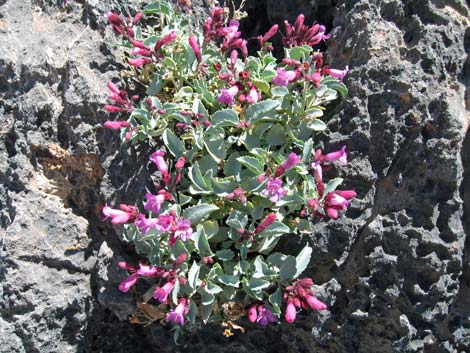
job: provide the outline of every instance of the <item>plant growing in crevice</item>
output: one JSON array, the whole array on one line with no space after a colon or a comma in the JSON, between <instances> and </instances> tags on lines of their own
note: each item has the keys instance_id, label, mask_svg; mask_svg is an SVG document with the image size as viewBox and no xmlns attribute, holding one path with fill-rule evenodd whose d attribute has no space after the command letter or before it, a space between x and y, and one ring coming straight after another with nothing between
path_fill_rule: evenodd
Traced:
<instances>
[{"instance_id":1,"label":"plant growing in crevice","mask_svg":"<svg viewBox=\"0 0 470 353\"><path fill-rule=\"evenodd\" d=\"M322 25L305 26L301 14L293 26L286 22L282 33L285 57L280 63L273 57L270 39L279 32L278 24L257 38L260 48L256 56L248 55L246 40L242 38L237 21L228 19L226 10L219 7L213 8L208 19L199 27L188 14L191 5L183 0L176 5L160 0L145 7L142 14L155 25L141 25L141 13L128 22L114 12L107 15L115 32L123 37L123 46L129 49L128 63L133 70L135 79L147 88L145 97L132 97L112 83L108 84L111 104L104 106L107 111L117 115L117 120L104 122L104 127L120 130L123 140L135 143L145 140L152 141L157 148L148 160L157 168L153 181L156 188L146 194L142 206L121 204L117 209L104 205L103 214L114 224L124 224L124 239L135 244L136 250L147 257L149 263L136 266L120 263L131 274L119 287L125 293L143 276L154 284L143 298L156 301L163 318L179 326L196 320L225 322L225 334L231 335L230 328L239 327L231 322L245 313L250 321L265 325L278 322L283 315L288 323L294 322L298 309L324 310L328 306L314 296L312 279L300 277L309 264L312 248L307 243L297 256L283 254L275 248L281 238L299 234L308 237L312 232L312 222L338 217L356 194L351 190L337 190L343 179L324 180L323 170L347 163L346 148L325 154L315 147L315 134L327 128L321 118L328 103L347 93L342 81L349 68L338 70L324 66L323 55L311 47L329 38Z\"/></svg>"}]
</instances>

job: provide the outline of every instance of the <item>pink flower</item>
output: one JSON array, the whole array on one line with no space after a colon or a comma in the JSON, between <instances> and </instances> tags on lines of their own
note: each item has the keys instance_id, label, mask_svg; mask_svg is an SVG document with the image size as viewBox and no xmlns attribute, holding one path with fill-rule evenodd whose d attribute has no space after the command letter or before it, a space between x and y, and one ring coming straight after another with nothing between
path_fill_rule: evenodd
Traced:
<instances>
[{"instance_id":1,"label":"pink flower","mask_svg":"<svg viewBox=\"0 0 470 353\"><path fill-rule=\"evenodd\" d=\"M185 157L179 157L176 164L175 163L175 168L179 170L183 168L185 164Z\"/></svg>"},{"instance_id":2,"label":"pink flower","mask_svg":"<svg viewBox=\"0 0 470 353\"><path fill-rule=\"evenodd\" d=\"M285 27L285 34L282 39L284 45L288 47L296 46L300 46L304 44L311 46L313 46L319 43L323 40L329 39L331 35L325 35L325 28L323 25L315 24L311 27L304 25L304 15L300 14L297 18L294 26L291 26L288 21L284 21Z\"/></svg>"},{"instance_id":3,"label":"pink flower","mask_svg":"<svg viewBox=\"0 0 470 353\"><path fill-rule=\"evenodd\" d=\"M135 206L130 206L121 204L119 210L110 208L106 203L102 210L102 212L105 217L103 221L108 220L106 219L111 218L111 223L116 224L122 224L134 221L137 217L139 213Z\"/></svg>"},{"instance_id":4,"label":"pink flower","mask_svg":"<svg viewBox=\"0 0 470 353\"><path fill-rule=\"evenodd\" d=\"M300 163L301 159L298 155L294 153L290 153L288 157L281 165L277 170L275 174L275 178L280 176L286 171L292 168L299 163Z\"/></svg>"},{"instance_id":5,"label":"pink flower","mask_svg":"<svg viewBox=\"0 0 470 353\"><path fill-rule=\"evenodd\" d=\"M295 304L294 306L293 301L289 301L286 309L285 316L286 321L291 324L295 321L297 312L296 311Z\"/></svg>"},{"instance_id":6,"label":"pink flower","mask_svg":"<svg viewBox=\"0 0 470 353\"><path fill-rule=\"evenodd\" d=\"M127 292L136 282L140 275L136 272L128 277L122 282L118 285L120 286L118 287L121 292Z\"/></svg>"},{"instance_id":7,"label":"pink flower","mask_svg":"<svg viewBox=\"0 0 470 353\"><path fill-rule=\"evenodd\" d=\"M132 24L135 25L139 23L143 16L143 13L142 12L138 12L134 17L132 21Z\"/></svg>"},{"instance_id":8,"label":"pink flower","mask_svg":"<svg viewBox=\"0 0 470 353\"><path fill-rule=\"evenodd\" d=\"M249 104L253 104L258 102L261 98L259 93L254 86L252 87L251 87L250 91L246 98L246 99Z\"/></svg>"},{"instance_id":9,"label":"pink flower","mask_svg":"<svg viewBox=\"0 0 470 353\"><path fill-rule=\"evenodd\" d=\"M171 177L168 172L168 165L164 158L165 152L161 150L158 150L151 155L150 159L157 167L157 168L162 175L162 178L165 184L169 184Z\"/></svg>"},{"instance_id":10,"label":"pink flower","mask_svg":"<svg viewBox=\"0 0 470 353\"><path fill-rule=\"evenodd\" d=\"M102 125L105 127L112 130L118 130L122 128L125 128L130 127L130 123L126 121L107 121Z\"/></svg>"},{"instance_id":11,"label":"pink flower","mask_svg":"<svg viewBox=\"0 0 470 353\"><path fill-rule=\"evenodd\" d=\"M138 67L142 66L145 64L151 63L153 61L149 58L138 58L134 59L129 59L129 64L133 66Z\"/></svg>"},{"instance_id":12,"label":"pink flower","mask_svg":"<svg viewBox=\"0 0 470 353\"><path fill-rule=\"evenodd\" d=\"M156 228L157 226L158 219L149 219L144 216L146 215L140 214L138 218L135 222L135 225L138 227L142 234L146 234L151 228Z\"/></svg>"},{"instance_id":13,"label":"pink flower","mask_svg":"<svg viewBox=\"0 0 470 353\"><path fill-rule=\"evenodd\" d=\"M154 292L153 294L153 298L161 302L161 303L165 303L167 300L168 296L173 288L175 283L174 279L173 281L169 281L162 287L157 287Z\"/></svg>"},{"instance_id":14,"label":"pink flower","mask_svg":"<svg viewBox=\"0 0 470 353\"><path fill-rule=\"evenodd\" d=\"M199 63L202 61L202 56L201 51L199 47L198 43L196 39L193 35L190 35L189 38L189 44L194 52L196 59Z\"/></svg>"},{"instance_id":15,"label":"pink flower","mask_svg":"<svg viewBox=\"0 0 470 353\"><path fill-rule=\"evenodd\" d=\"M273 78L272 82L277 86L286 86L290 83L296 80L297 75L295 71L287 71L283 68L277 68L277 75Z\"/></svg>"},{"instance_id":16,"label":"pink flower","mask_svg":"<svg viewBox=\"0 0 470 353\"><path fill-rule=\"evenodd\" d=\"M331 76L335 78L337 78L341 81L343 81L344 78L349 71L349 67L347 65L344 70L332 69L325 67L322 70L322 74L326 74Z\"/></svg>"},{"instance_id":17,"label":"pink flower","mask_svg":"<svg viewBox=\"0 0 470 353\"><path fill-rule=\"evenodd\" d=\"M269 324L269 323L273 323L277 322L277 321L272 312L266 308L265 307L264 305L260 304L257 308L258 312L258 316L256 320L256 322L263 326L265 326Z\"/></svg>"},{"instance_id":18,"label":"pink flower","mask_svg":"<svg viewBox=\"0 0 470 353\"><path fill-rule=\"evenodd\" d=\"M121 292L126 292L135 284L137 280L140 276L155 277L162 275L162 269L152 266L146 266L139 263L139 269L124 280L120 284L118 288ZM127 269L131 271L135 271L134 267L129 266L125 263L119 263L119 267Z\"/></svg>"},{"instance_id":19,"label":"pink flower","mask_svg":"<svg viewBox=\"0 0 470 353\"><path fill-rule=\"evenodd\" d=\"M309 295L306 295L304 298L306 302L307 302L311 309L318 310L325 310L327 307L327 305L319 300L313 296Z\"/></svg>"},{"instance_id":20,"label":"pink flower","mask_svg":"<svg viewBox=\"0 0 470 353\"><path fill-rule=\"evenodd\" d=\"M174 30L171 31L171 32L166 35L156 42L156 44L154 50L157 51L162 48L162 46L167 44L176 39L176 35Z\"/></svg>"},{"instance_id":21,"label":"pink flower","mask_svg":"<svg viewBox=\"0 0 470 353\"><path fill-rule=\"evenodd\" d=\"M340 191L336 191L328 193L325 197L325 203L324 207L329 217L336 219L338 216L338 211L346 209L349 205L349 199L356 197L356 193L352 190L344 190Z\"/></svg>"},{"instance_id":22,"label":"pink flower","mask_svg":"<svg viewBox=\"0 0 470 353\"><path fill-rule=\"evenodd\" d=\"M171 321L176 324L180 325L184 325L184 315L189 311L188 304L188 300L185 298L181 298L175 310L168 313L166 319L167 321Z\"/></svg>"},{"instance_id":23,"label":"pink flower","mask_svg":"<svg viewBox=\"0 0 470 353\"><path fill-rule=\"evenodd\" d=\"M190 221L182 218L180 219L179 219L176 225L176 228L174 232L174 237L176 238L180 238L183 242L188 240L191 236L192 234L192 230Z\"/></svg>"},{"instance_id":24,"label":"pink flower","mask_svg":"<svg viewBox=\"0 0 470 353\"><path fill-rule=\"evenodd\" d=\"M162 232L166 232L170 231L174 223L174 216L170 214L165 214L167 215L162 215L157 218L157 223L156 225L157 229L161 231Z\"/></svg>"},{"instance_id":25,"label":"pink flower","mask_svg":"<svg viewBox=\"0 0 470 353\"><path fill-rule=\"evenodd\" d=\"M220 89L221 94L218 98L219 103L228 105L232 105L234 102L234 98L238 92L239 91L237 86L232 86L231 88L227 89Z\"/></svg>"},{"instance_id":26,"label":"pink flower","mask_svg":"<svg viewBox=\"0 0 470 353\"><path fill-rule=\"evenodd\" d=\"M343 165L347 165L348 162L347 159L346 145L345 145L343 146L342 146L341 150L329 153L321 157L322 162L323 161L327 161L331 162L338 161Z\"/></svg>"},{"instance_id":27,"label":"pink flower","mask_svg":"<svg viewBox=\"0 0 470 353\"><path fill-rule=\"evenodd\" d=\"M282 181L281 179L273 178L269 178L267 182L266 189L261 192L261 194L265 196L269 196L270 200L270 201L275 203L279 202L281 198L287 194L287 191L283 188L282 187Z\"/></svg>"},{"instance_id":28,"label":"pink flower","mask_svg":"<svg viewBox=\"0 0 470 353\"><path fill-rule=\"evenodd\" d=\"M258 317L257 310L257 306L260 304L252 304L250 307L248 314L248 318L251 323L257 322L256 321Z\"/></svg>"},{"instance_id":29,"label":"pink flower","mask_svg":"<svg viewBox=\"0 0 470 353\"><path fill-rule=\"evenodd\" d=\"M277 25L279 24L276 24L272 26L264 36L259 36L257 37L259 45L260 45L263 50L267 49L272 51L274 47L270 46L266 46L266 44L269 40L271 38L276 34L279 26Z\"/></svg>"},{"instance_id":30,"label":"pink flower","mask_svg":"<svg viewBox=\"0 0 470 353\"><path fill-rule=\"evenodd\" d=\"M165 195L164 195L160 193L156 196L150 193L146 193L145 197L146 197L147 201L144 206L144 209L149 211L149 209L152 213L157 214L160 212L161 205L164 203L165 199Z\"/></svg>"},{"instance_id":31,"label":"pink flower","mask_svg":"<svg viewBox=\"0 0 470 353\"><path fill-rule=\"evenodd\" d=\"M239 199L242 203L243 204L245 205L247 201L247 198L242 188L241 187L237 187L233 192L228 194L226 197L226 199L231 200L235 198Z\"/></svg>"},{"instance_id":32,"label":"pink flower","mask_svg":"<svg viewBox=\"0 0 470 353\"><path fill-rule=\"evenodd\" d=\"M257 234L261 232L265 229L273 224L276 219L277 218L276 213L271 213L267 215L261 223L255 230L254 233Z\"/></svg>"}]
</instances>

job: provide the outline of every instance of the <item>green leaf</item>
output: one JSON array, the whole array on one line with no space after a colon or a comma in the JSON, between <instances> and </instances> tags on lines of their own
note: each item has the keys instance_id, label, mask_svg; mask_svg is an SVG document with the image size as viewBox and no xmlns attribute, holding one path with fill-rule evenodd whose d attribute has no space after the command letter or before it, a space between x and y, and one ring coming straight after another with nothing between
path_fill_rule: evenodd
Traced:
<instances>
[{"instance_id":1,"label":"green leaf","mask_svg":"<svg viewBox=\"0 0 470 353\"><path fill-rule=\"evenodd\" d=\"M251 290L256 291L258 291L269 287L270 286L270 282L259 278L251 278L248 284L248 286Z\"/></svg>"},{"instance_id":2,"label":"green leaf","mask_svg":"<svg viewBox=\"0 0 470 353\"><path fill-rule=\"evenodd\" d=\"M295 257L289 255L285 260L280 269L280 277L281 281L291 279L295 277L297 271L296 266L296 258L293 258Z\"/></svg>"},{"instance_id":3,"label":"green leaf","mask_svg":"<svg viewBox=\"0 0 470 353\"><path fill-rule=\"evenodd\" d=\"M322 120L318 119L313 119L315 120L308 121L307 124L308 128L315 131L323 131L327 129L327 126Z\"/></svg>"},{"instance_id":4,"label":"green leaf","mask_svg":"<svg viewBox=\"0 0 470 353\"><path fill-rule=\"evenodd\" d=\"M208 204L200 204L188 208L183 211L183 218L188 219L194 226L194 224L198 224L209 216L210 213L215 211L219 209L217 206Z\"/></svg>"},{"instance_id":5,"label":"green leaf","mask_svg":"<svg viewBox=\"0 0 470 353\"><path fill-rule=\"evenodd\" d=\"M331 180L326 184L323 194L326 195L331 192L335 191L338 186L343 182L343 179L341 178L335 178Z\"/></svg>"},{"instance_id":6,"label":"green leaf","mask_svg":"<svg viewBox=\"0 0 470 353\"><path fill-rule=\"evenodd\" d=\"M199 274L201 266L194 261L190 268L188 272L188 283L191 288L194 289L196 288Z\"/></svg>"},{"instance_id":7,"label":"green leaf","mask_svg":"<svg viewBox=\"0 0 470 353\"><path fill-rule=\"evenodd\" d=\"M229 261L233 259L235 255L233 251L231 250L225 249L227 250L220 250L215 253L215 256L224 261Z\"/></svg>"},{"instance_id":8,"label":"green leaf","mask_svg":"<svg viewBox=\"0 0 470 353\"><path fill-rule=\"evenodd\" d=\"M304 147L302 153L302 163L307 164L311 161L311 159L313 151L313 140L310 138L305 142Z\"/></svg>"},{"instance_id":9,"label":"green leaf","mask_svg":"<svg viewBox=\"0 0 470 353\"><path fill-rule=\"evenodd\" d=\"M226 178L215 178L211 177L211 182L212 188L215 194L219 196L225 196L230 193L233 192L237 185L236 181L234 177Z\"/></svg>"},{"instance_id":10,"label":"green leaf","mask_svg":"<svg viewBox=\"0 0 470 353\"><path fill-rule=\"evenodd\" d=\"M263 293L260 291L256 291L252 290L249 286L249 282L247 278L243 278L242 282L243 290L249 295L254 298L258 300L263 300Z\"/></svg>"},{"instance_id":11,"label":"green leaf","mask_svg":"<svg viewBox=\"0 0 470 353\"><path fill-rule=\"evenodd\" d=\"M236 287L238 287L240 283L240 279L238 275L229 275L225 274L221 276L220 276L217 278L219 282L229 286Z\"/></svg>"},{"instance_id":12,"label":"green leaf","mask_svg":"<svg viewBox=\"0 0 470 353\"><path fill-rule=\"evenodd\" d=\"M239 157L239 153L237 152L233 152L235 153L231 153L224 165L224 167L223 171L226 176L233 176L238 179L241 169L242 165L241 164L237 159Z\"/></svg>"},{"instance_id":13,"label":"green leaf","mask_svg":"<svg viewBox=\"0 0 470 353\"><path fill-rule=\"evenodd\" d=\"M297 278L307 267L310 261L311 256L312 252L312 248L309 246L307 244L297 256L296 259L296 272L294 278Z\"/></svg>"},{"instance_id":14,"label":"green leaf","mask_svg":"<svg viewBox=\"0 0 470 353\"><path fill-rule=\"evenodd\" d=\"M278 288L274 293L270 295L268 299L272 306L278 308L279 308L282 306L282 302L283 296L281 290Z\"/></svg>"},{"instance_id":15,"label":"green leaf","mask_svg":"<svg viewBox=\"0 0 470 353\"><path fill-rule=\"evenodd\" d=\"M215 302L215 296L211 293L206 290L206 288L201 288L198 290L201 296L201 304L204 305L209 305Z\"/></svg>"},{"instance_id":16,"label":"green leaf","mask_svg":"<svg viewBox=\"0 0 470 353\"><path fill-rule=\"evenodd\" d=\"M201 194L209 194L212 192L210 188L209 184L205 178L202 175L198 162L194 162L193 166L189 167L189 172L188 174L189 178L192 182L192 188L190 188L191 193L196 194L200 193Z\"/></svg>"},{"instance_id":17,"label":"green leaf","mask_svg":"<svg viewBox=\"0 0 470 353\"><path fill-rule=\"evenodd\" d=\"M278 252L276 252L268 256L267 261L267 262L273 266L277 267L279 269L281 268L285 261L287 257L288 256Z\"/></svg>"},{"instance_id":18,"label":"green leaf","mask_svg":"<svg viewBox=\"0 0 470 353\"><path fill-rule=\"evenodd\" d=\"M275 100L268 99L249 106L246 111L246 117L248 121L253 122L260 119L267 114L274 111L279 105L279 101Z\"/></svg>"},{"instance_id":19,"label":"green leaf","mask_svg":"<svg viewBox=\"0 0 470 353\"><path fill-rule=\"evenodd\" d=\"M206 220L202 225L207 238L209 240L213 237L217 235L219 233L219 229L218 222L216 221L210 220Z\"/></svg>"},{"instance_id":20,"label":"green leaf","mask_svg":"<svg viewBox=\"0 0 470 353\"><path fill-rule=\"evenodd\" d=\"M263 163L257 158L249 156L243 156L241 157L237 157L237 161L241 163L244 166L251 171L257 176L263 173L264 171L264 163Z\"/></svg>"},{"instance_id":21,"label":"green leaf","mask_svg":"<svg viewBox=\"0 0 470 353\"><path fill-rule=\"evenodd\" d=\"M211 315L213 309L215 305L215 302L212 303L208 305L201 304L201 314L203 322L206 323L209 319Z\"/></svg>"},{"instance_id":22,"label":"green leaf","mask_svg":"<svg viewBox=\"0 0 470 353\"><path fill-rule=\"evenodd\" d=\"M202 224L198 224L197 227L197 231L193 234L192 238L194 241L195 246L198 251L200 256L212 256L213 254L208 241L203 227ZM213 268L215 267L214 265Z\"/></svg>"},{"instance_id":23,"label":"green leaf","mask_svg":"<svg viewBox=\"0 0 470 353\"><path fill-rule=\"evenodd\" d=\"M266 141L269 145L274 146L278 146L282 145L287 142L286 141L286 132L285 128L281 125L279 124L275 124L269 131L266 136Z\"/></svg>"},{"instance_id":24,"label":"green leaf","mask_svg":"<svg viewBox=\"0 0 470 353\"><path fill-rule=\"evenodd\" d=\"M252 79L253 84L263 93L268 94L270 90L270 85L266 81L257 79Z\"/></svg>"},{"instance_id":25,"label":"green leaf","mask_svg":"<svg viewBox=\"0 0 470 353\"><path fill-rule=\"evenodd\" d=\"M245 213L241 211L237 210L232 210L234 211L231 211L227 219L226 224L232 228L237 229L241 228L244 229L248 221L248 215Z\"/></svg>"},{"instance_id":26,"label":"green leaf","mask_svg":"<svg viewBox=\"0 0 470 353\"><path fill-rule=\"evenodd\" d=\"M211 119L212 124L217 126L218 127L235 126L239 123L239 119L238 115L234 110L230 109L224 109L216 112Z\"/></svg>"},{"instance_id":27,"label":"green leaf","mask_svg":"<svg viewBox=\"0 0 470 353\"><path fill-rule=\"evenodd\" d=\"M312 51L312 47L311 47L307 45L302 45L304 46L299 46L291 48L290 51L290 58L294 59L295 60L300 60L304 58L304 55L309 55Z\"/></svg>"},{"instance_id":28,"label":"green leaf","mask_svg":"<svg viewBox=\"0 0 470 353\"><path fill-rule=\"evenodd\" d=\"M170 5L165 1L154 1L154 2L145 6L143 10L144 14L148 15L149 14L161 14L168 15L172 13L172 9Z\"/></svg>"},{"instance_id":29,"label":"green leaf","mask_svg":"<svg viewBox=\"0 0 470 353\"><path fill-rule=\"evenodd\" d=\"M190 302L188 316L189 321L194 324L197 315L198 309L196 303L192 300L190 300Z\"/></svg>"},{"instance_id":30,"label":"green leaf","mask_svg":"<svg viewBox=\"0 0 470 353\"><path fill-rule=\"evenodd\" d=\"M220 163L225 160L227 152L228 146L228 144L225 139L221 138L222 139L211 140L207 138L203 138L204 144L207 150L211 156L217 163Z\"/></svg>"},{"instance_id":31,"label":"green leaf","mask_svg":"<svg viewBox=\"0 0 470 353\"><path fill-rule=\"evenodd\" d=\"M279 86L281 87L273 87L271 90L271 94L272 92L273 97L282 97L290 93L287 87Z\"/></svg>"},{"instance_id":32,"label":"green leaf","mask_svg":"<svg viewBox=\"0 0 470 353\"><path fill-rule=\"evenodd\" d=\"M170 129L165 129L163 133L163 139L166 146L172 155L177 158L183 156L186 152L184 144Z\"/></svg>"},{"instance_id":33,"label":"green leaf","mask_svg":"<svg viewBox=\"0 0 470 353\"><path fill-rule=\"evenodd\" d=\"M149 85L146 92L148 94L146 95L152 96L156 95L160 92L163 87L163 82L159 73L154 73L151 78Z\"/></svg>"},{"instance_id":34,"label":"green leaf","mask_svg":"<svg viewBox=\"0 0 470 353\"><path fill-rule=\"evenodd\" d=\"M206 287L205 286L206 291L212 294L217 294L223 291L223 289L219 286L211 282L207 282Z\"/></svg>"}]
</instances>

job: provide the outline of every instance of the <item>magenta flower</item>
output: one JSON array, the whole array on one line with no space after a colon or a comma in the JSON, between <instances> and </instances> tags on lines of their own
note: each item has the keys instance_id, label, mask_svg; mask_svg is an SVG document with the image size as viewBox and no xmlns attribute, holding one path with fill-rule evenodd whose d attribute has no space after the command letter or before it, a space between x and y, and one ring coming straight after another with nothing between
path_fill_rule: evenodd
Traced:
<instances>
[{"instance_id":1,"label":"magenta flower","mask_svg":"<svg viewBox=\"0 0 470 353\"><path fill-rule=\"evenodd\" d=\"M344 78L349 71L349 67L347 65L344 70L332 69L325 67L322 70L322 74L326 74L331 76L335 78L337 78L341 81L343 81Z\"/></svg>"},{"instance_id":2,"label":"magenta flower","mask_svg":"<svg viewBox=\"0 0 470 353\"><path fill-rule=\"evenodd\" d=\"M173 288L175 283L175 281L174 280L170 280L162 287L156 287L156 288L153 294L153 298L161 302L161 303L165 303L167 300L168 296Z\"/></svg>"},{"instance_id":3,"label":"magenta flower","mask_svg":"<svg viewBox=\"0 0 470 353\"><path fill-rule=\"evenodd\" d=\"M300 14L297 18L294 26L290 25L288 21L284 21L285 27L285 34L282 39L284 45L288 47L296 46L300 46L306 44L310 46L314 46L322 41L329 39L331 35L325 35L326 28L322 25L316 24L310 27L304 25L304 15Z\"/></svg>"},{"instance_id":4,"label":"magenta flower","mask_svg":"<svg viewBox=\"0 0 470 353\"><path fill-rule=\"evenodd\" d=\"M159 40L156 43L154 50L156 52L160 49L165 45L176 39L176 35L174 30L171 31L171 32L164 36Z\"/></svg>"},{"instance_id":5,"label":"magenta flower","mask_svg":"<svg viewBox=\"0 0 470 353\"><path fill-rule=\"evenodd\" d=\"M174 231L174 237L176 238L180 238L183 242L188 240L191 236L192 234L192 230L190 221L182 218L181 217L176 224L176 228Z\"/></svg>"},{"instance_id":6,"label":"magenta flower","mask_svg":"<svg viewBox=\"0 0 470 353\"><path fill-rule=\"evenodd\" d=\"M161 205L164 203L165 199L165 195L164 195L160 193L158 195L154 195L148 192L145 196L147 200L147 201L144 206L144 209L148 211L150 210L152 213L157 214L160 212Z\"/></svg>"},{"instance_id":7,"label":"magenta flower","mask_svg":"<svg viewBox=\"0 0 470 353\"><path fill-rule=\"evenodd\" d=\"M276 219L277 218L276 213L271 213L267 215L261 223L255 230L254 233L257 234L261 232L265 229L273 224Z\"/></svg>"},{"instance_id":8,"label":"magenta flower","mask_svg":"<svg viewBox=\"0 0 470 353\"><path fill-rule=\"evenodd\" d=\"M274 177L278 177L282 175L283 173L292 168L296 165L301 162L301 157L294 153L290 153L288 157L281 165L277 170Z\"/></svg>"},{"instance_id":9,"label":"magenta flower","mask_svg":"<svg viewBox=\"0 0 470 353\"><path fill-rule=\"evenodd\" d=\"M289 83L294 82L297 77L297 75L295 71L287 71L283 68L277 68L277 75L273 78L272 82L277 86L287 86Z\"/></svg>"},{"instance_id":10,"label":"magenta flower","mask_svg":"<svg viewBox=\"0 0 470 353\"><path fill-rule=\"evenodd\" d=\"M138 209L134 206L130 206L122 204L119 206L120 208L119 210L110 208L106 203L102 210L102 212L105 217L103 220L104 221L111 218L111 223L116 224L123 224L131 222L135 220L139 214Z\"/></svg>"},{"instance_id":11,"label":"magenta flower","mask_svg":"<svg viewBox=\"0 0 470 353\"><path fill-rule=\"evenodd\" d=\"M165 214L167 215L162 215L157 218L157 223L156 225L157 229L161 231L162 232L167 232L171 230L174 223L174 216L170 214Z\"/></svg>"},{"instance_id":12,"label":"magenta flower","mask_svg":"<svg viewBox=\"0 0 470 353\"><path fill-rule=\"evenodd\" d=\"M118 130L122 128L125 128L130 127L130 123L126 121L107 121L103 123L103 126L109 129L114 130Z\"/></svg>"},{"instance_id":13,"label":"magenta flower","mask_svg":"<svg viewBox=\"0 0 470 353\"><path fill-rule=\"evenodd\" d=\"M150 159L157 167L157 168L162 175L163 182L168 185L171 181L171 177L168 171L168 165L164 158L165 152L161 150L158 150L151 155Z\"/></svg>"},{"instance_id":14,"label":"magenta flower","mask_svg":"<svg viewBox=\"0 0 470 353\"><path fill-rule=\"evenodd\" d=\"M287 194L287 193L286 189L282 188L282 181L281 179L273 178L269 178L267 182L266 189L260 193L264 196L268 196L270 200L270 201L275 203L279 202L281 198Z\"/></svg>"},{"instance_id":15,"label":"magenta flower","mask_svg":"<svg viewBox=\"0 0 470 353\"><path fill-rule=\"evenodd\" d=\"M249 93L246 97L246 101L250 104L252 104L256 103L261 99L260 94L256 89L254 86L252 86Z\"/></svg>"},{"instance_id":16,"label":"magenta flower","mask_svg":"<svg viewBox=\"0 0 470 353\"><path fill-rule=\"evenodd\" d=\"M256 322L263 326L265 326L269 324L269 323L273 323L277 322L277 320L271 311L267 309L264 305L261 304L257 306L258 316Z\"/></svg>"},{"instance_id":17,"label":"magenta flower","mask_svg":"<svg viewBox=\"0 0 470 353\"><path fill-rule=\"evenodd\" d=\"M226 197L226 199L231 200L236 198L237 199L238 199L245 205L247 201L247 198L242 188L241 187L237 187L233 192L229 193Z\"/></svg>"},{"instance_id":18,"label":"magenta flower","mask_svg":"<svg viewBox=\"0 0 470 353\"><path fill-rule=\"evenodd\" d=\"M124 280L120 284L118 288L121 292L126 292L135 284L137 280L140 276L155 277L162 275L162 269L152 266L146 266L139 263L139 269ZM131 270L131 271L135 271L134 268L124 263L119 263L119 267Z\"/></svg>"},{"instance_id":19,"label":"magenta flower","mask_svg":"<svg viewBox=\"0 0 470 353\"><path fill-rule=\"evenodd\" d=\"M167 321L171 321L176 324L180 325L184 325L184 315L189 311L188 304L188 300L185 298L181 298L175 310L168 313L166 319Z\"/></svg>"},{"instance_id":20,"label":"magenta flower","mask_svg":"<svg viewBox=\"0 0 470 353\"><path fill-rule=\"evenodd\" d=\"M295 321L297 312L294 304L293 301L289 301L286 309L285 316L286 321L291 324Z\"/></svg>"},{"instance_id":21,"label":"magenta flower","mask_svg":"<svg viewBox=\"0 0 470 353\"><path fill-rule=\"evenodd\" d=\"M132 21L133 26L134 25L138 24L141 20L143 16L143 13L142 12L138 12L134 17Z\"/></svg>"},{"instance_id":22,"label":"magenta flower","mask_svg":"<svg viewBox=\"0 0 470 353\"><path fill-rule=\"evenodd\" d=\"M137 58L135 59L129 59L129 61L128 61L130 65L137 67L144 66L142 65L150 63L153 61L149 58Z\"/></svg>"},{"instance_id":23,"label":"magenta flower","mask_svg":"<svg viewBox=\"0 0 470 353\"><path fill-rule=\"evenodd\" d=\"M237 86L232 86L231 88L227 89L220 89L221 94L218 98L219 103L228 105L232 105L234 102L234 98L238 92L239 90Z\"/></svg>"},{"instance_id":24,"label":"magenta flower","mask_svg":"<svg viewBox=\"0 0 470 353\"><path fill-rule=\"evenodd\" d=\"M257 38L259 44L262 49L263 50L267 49L272 51L273 49L274 48L270 45L266 45L267 42L277 33L278 29L278 24L276 24L272 26L264 36L259 35Z\"/></svg>"},{"instance_id":25,"label":"magenta flower","mask_svg":"<svg viewBox=\"0 0 470 353\"><path fill-rule=\"evenodd\" d=\"M327 305L319 300L313 296L309 295L306 295L304 298L306 302L307 302L311 309L318 310L325 310L327 307Z\"/></svg>"},{"instance_id":26,"label":"magenta flower","mask_svg":"<svg viewBox=\"0 0 470 353\"><path fill-rule=\"evenodd\" d=\"M338 161L343 165L347 165L348 161L347 158L346 145L342 146L341 150L329 153L321 157L322 162L323 161L327 161L331 162Z\"/></svg>"},{"instance_id":27,"label":"magenta flower","mask_svg":"<svg viewBox=\"0 0 470 353\"><path fill-rule=\"evenodd\" d=\"M104 109L112 113L125 111L126 112L132 112L134 106L133 101L129 100L128 93L124 90L119 90L115 84L111 82L108 83L108 88L111 92L108 98L114 105L105 105Z\"/></svg>"},{"instance_id":28,"label":"magenta flower","mask_svg":"<svg viewBox=\"0 0 470 353\"><path fill-rule=\"evenodd\" d=\"M157 227L158 219L154 218L155 219L149 219L144 216L146 215L140 214L138 218L135 222L135 225L138 227L142 234L146 234L151 228L155 228Z\"/></svg>"},{"instance_id":29,"label":"magenta flower","mask_svg":"<svg viewBox=\"0 0 470 353\"><path fill-rule=\"evenodd\" d=\"M248 314L248 318L251 323L255 323L258 317L257 310L257 306L260 304L252 304L250 307Z\"/></svg>"},{"instance_id":30,"label":"magenta flower","mask_svg":"<svg viewBox=\"0 0 470 353\"><path fill-rule=\"evenodd\" d=\"M196 38L192 35L190 35L189 38L189 44L194 52L196 59L199 63L202 61L202 56L201 51Z\"/></svg>"}]
</instances>

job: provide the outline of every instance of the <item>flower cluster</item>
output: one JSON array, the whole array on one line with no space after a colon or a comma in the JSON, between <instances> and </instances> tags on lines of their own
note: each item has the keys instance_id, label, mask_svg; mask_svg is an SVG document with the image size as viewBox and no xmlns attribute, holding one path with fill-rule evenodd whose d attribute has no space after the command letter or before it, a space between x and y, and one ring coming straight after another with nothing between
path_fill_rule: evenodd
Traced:
<instances>
[{"instance_id":1,"label":"flower cluster","mask_svg":"<svg viewBox=\"0 0 470 353\"><path fill-rule=\"evenodd\" d=\"M148 258L148 264L139 264L138 268L124 263L119 264L131 274L119 287L125 293L143 276L153 283L151 298L166 310L165 319L178 325L201 320L228 321L246 315L250 322L265 325L276 323L284 317L286 322L293 323L299 310L323 310L328 307L314 295L312 279L299 277L307 269L313 250L307 243L297 256L283 254L278 246L279 240L292 234L312 234L312 223L330 218L337 219L357 194L352 190L339 190L342 178L327 179L327 170L348 164L346 147L325 154L314 146L315 135L327 128L321 119L327 104L346 94L346 88L342 82L349 69L339 70L324 65L322 54L312 47L329 38L323 25L305 26L303 14L299 16L294 25L285 22L282 37L286 57L279 62L272 54L273 46L270 40L279 33L279 26L274 24L266 34L257 37L260 48L256 56L248 55L247 42L239 30L239 22L228 18L223 8L215 7L200 28L193 27L182 9L190 9L190 2L179 1L176 9L166 0L160 0L148 5L142 12L157 25L140 27L141 15L128 22L112 12L106 15L115 32L122 36L124 46L130 49L128 62L138 81L146 88L145 97L131 96L111 82L108 86L111 93L105 110L116 115L116 120L104 122L105 127L122 131L123 139L134 143L146 139L156 148L149 158L149 167L154 169L153 186L145 195L141 205L120 205L115 209L105 205L102 214L113 223L124 225L124 239L133 242L137 251ZM238 307L236 314L226 307Z\"/></svg>"}]
</instances>

